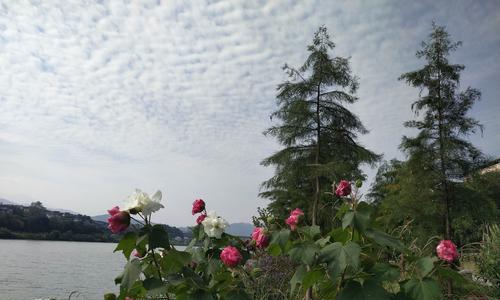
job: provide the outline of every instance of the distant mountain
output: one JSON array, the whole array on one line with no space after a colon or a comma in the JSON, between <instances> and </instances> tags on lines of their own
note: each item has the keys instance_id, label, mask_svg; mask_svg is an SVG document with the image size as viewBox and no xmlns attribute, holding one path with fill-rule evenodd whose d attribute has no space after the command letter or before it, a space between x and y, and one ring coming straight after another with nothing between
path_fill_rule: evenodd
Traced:
<instances>
[{"instance_id":1,"label":"distant mountain","mask_svg":"<svg viewBox=\"0 0 500 300\"><path fill-rule=\"evenodd\" d=\"M240 222L241 223L234 223L230 224L228 229L225 231L230 234L243 237L250 237L252 232L255 227L252 224ZM184 234L186 236L190 236L192 227L178 227Z\"/></svg>"},{"instance_id":2,"label":"distant mountain","mask_svg":"<svg viewBox=\"0 0 500 300\"><path fill-rule=\"evenodd\" d=\"M68 213L76 215L82 214L81 213L70 210L57 208L47 207L48 210L53 211L58 211L64 213Z\"/></svg>"},{"instance_id":3,"label":"distant mountain","mask_svg":"<svg viewBox=\"0 0 500 300\"><path fill-rule=\"evenodd\" d=\"M108 214L104 214L102 215L93 216L91 217L94 221L107 222L107 220L110 216Z\"/></svg>"},{"instance_id":4,"label":"distant mountain","mask_svg":"<svg viewBox=\"0 0 500 300\"><path fill-rule=\"evenodd\" d=\"M170 237L181 237L181 238L185 236L183 231L176 227L163 224L162 224L166 229ZM99 222L106 222L107 224L107 220L110 216L107 214L103 214L105 215L99 215L91 217L92 220ZM132 224L140 224L134 220L130 220Z\"/></svg>"},{"instance_id":5,"label":"distant mountain","mask_svg":"<svg viewBox=\"0 0 500 300\"><path fill-rule=\"evenodd\" d=\"M107 224L107 219L111 216L108 214L102 214L104 215L91 216L92 220L100 222L106 222ZM137 221L133 220L131 220L131 223L134 224L140 224Z\"/></svg>"},{"instance_id":6,"label":"distant mountain","mask_svg":"<svg viewBox=\"0 0 500 300\"><path fill-rule=\"evenodd\" d=\"M19 204L12 201L6 199L0 198L0 204L9 205L19 205Z\"/></svg>"},{"instance_id":7,"label":"distant mountain","mask_svg":"<svg viewBox=\"0 0 500 300\"><path fill-rule=\"evenodd\" d=\"M226 231L228 233L232 235L244 237L250 237L254 227L252 224L246 223L232 223Z\"/></svg>"},{"instance_id":8,"label":"distant mountain","mask_svg":"<svg viewBox=\"0 0 500 300\"><path fill-rule=\"evenodd\" d=\"M9 205L10 205L29 206L30 204L16 202L2 198L0 198L0 204ZM68 213L76 215L80 214L80 213L70 210L57 208L47 207L46 208L47 210L54 211L58 211L64 213Z\"/></svg>"}]
</instances>

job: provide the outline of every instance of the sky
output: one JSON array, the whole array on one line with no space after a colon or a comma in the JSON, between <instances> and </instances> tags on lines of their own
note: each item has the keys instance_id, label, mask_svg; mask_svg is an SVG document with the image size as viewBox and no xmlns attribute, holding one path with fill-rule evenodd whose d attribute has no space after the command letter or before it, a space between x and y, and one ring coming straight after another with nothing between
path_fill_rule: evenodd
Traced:
<instances>
[{"instance_id":1,"label":"sky","mask_svg":"<svg viewBox=\"0 0 500 300\"><path fill-rule=\"evenodd\" d=\"M152 193L161 189L165 208L155 215L153 221L179 226L192 225L196 219L191 215L191 204L195 198L204 198L209 210L215 210L230 222L250 222L258 206L265 207L269 201L258 197L261 182L273 175L273 169L260 166L260 161L281 148L275 141L262 135L263 130L274 124L268 116L276 109L276 86L288 78L281 68L285 63L300 67L307 55L306 48L319 26L326 25L336 46L331 55L350 57L353 73L360 78L359 101L347 107L358 115L370 132L360 138L359 142L388 159L405 157L397 148L403 134L412 134L401 123L414 117L409 105L418 97L418 90L396 80L401 74L419 68L424 63L414 55L430 31L432 20L446 27L454 40L462 40L463 46L449 59L466 66L461 79L461 89L471 86L482 90L482 100L470 111L485 127L483 134L472 135L471 140L488 155L500 158L500 1L493 1L173 1L14 1L0 1L0 197L21 203L41 201L48 207L68 209L90 215L104 214L107 209L119 204L137 188ZM371 179L376 170L365 168Z\"/></svg>"}]
</instances>

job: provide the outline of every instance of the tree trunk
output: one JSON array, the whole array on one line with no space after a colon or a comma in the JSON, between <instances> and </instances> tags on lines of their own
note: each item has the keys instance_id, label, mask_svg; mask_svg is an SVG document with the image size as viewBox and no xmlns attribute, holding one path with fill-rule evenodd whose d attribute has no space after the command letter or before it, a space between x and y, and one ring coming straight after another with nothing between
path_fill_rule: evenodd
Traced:
<instances>
[{"instance_id":1,"label":"tree trunk","mask_svg":"<svg viewBox=\"0 0 500 300\"><path fill-rule=\"evenodd\" d=\"M320 149L320 135L321 131L320 112L320 89L321 83L319 83L317 88L316 109L316 122L317 127L316 129L317 141L315 157L315 167L317 168L319 167ZM315 179L315 197L313 202L312 217L312 225L317 225L317 211L320 198L320 179L318 174L316 174Z\"/></svg>"}]
</instances>

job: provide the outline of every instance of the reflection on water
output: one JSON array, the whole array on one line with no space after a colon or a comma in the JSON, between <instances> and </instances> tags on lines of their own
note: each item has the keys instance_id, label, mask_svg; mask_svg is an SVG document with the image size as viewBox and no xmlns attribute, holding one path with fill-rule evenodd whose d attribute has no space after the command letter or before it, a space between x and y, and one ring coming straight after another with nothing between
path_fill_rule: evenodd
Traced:
<instances>
[{"instance_id":1,"label":"reflection on water","mask_svg":"<svg viewBox=\"0 0 500 300\"><path fill-rule=\"evenodd\" d=\"M12 240L0 240L0 300L23 300L45 298L67 299L72 291L77 291L70 299L103 299L103 295L107 292L118 292L118 287L114 285L114 279L122 270L126 260L121 253L112 253L117 244L107 243L97 243L75 242Z\"/></svg>"}]
</instances>

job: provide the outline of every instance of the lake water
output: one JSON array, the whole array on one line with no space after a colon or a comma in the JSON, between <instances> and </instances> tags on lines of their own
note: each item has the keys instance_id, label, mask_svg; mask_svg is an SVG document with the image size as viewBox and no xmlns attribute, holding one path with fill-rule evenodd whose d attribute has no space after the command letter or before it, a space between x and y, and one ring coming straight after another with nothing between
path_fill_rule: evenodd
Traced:
<instances>
[{"instance_id":1,"label":"lake water","mask_svg":"<svg viewBox=\"0 0 500 300\"><path fill-rule=\"evenodd\" d=\"M103 299L103 295L108 292L118 292L118 287L114 285L114 278L121 273L125 264L125 259L121 253L112 253L117 244L108 243L65 242L55 241L6 240L0 240L0 300L22 300L54 298L58 299L67 299L72 291L77 291L71 298L72 300L83 299L98 300Z\"/></svg>"}]
</instances>

